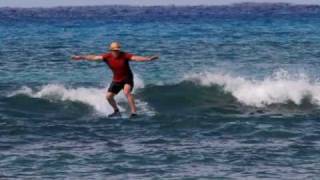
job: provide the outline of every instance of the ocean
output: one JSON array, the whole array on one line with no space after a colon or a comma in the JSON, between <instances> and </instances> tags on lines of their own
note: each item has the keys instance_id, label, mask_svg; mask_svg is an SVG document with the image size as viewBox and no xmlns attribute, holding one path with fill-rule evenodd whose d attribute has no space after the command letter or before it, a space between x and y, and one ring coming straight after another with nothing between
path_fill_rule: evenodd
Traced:
<instances>
[{"instance_id":1,"label":"ocean","mask_svg":"<svg viewBox=\"0 0 320 180\"><path fill-rule=\"evenodd\" d=\"M154 6L150 7L122 6L61 7L51 8L0 8L0 179L291 179L318 179L320 175L320 39L320 5L262 4L245 3L225 6ZM159 60L142 63L131 62L135 78L135 88L139 117L134 119L128 118L129 110L124 94L120 93L117 98L122 114L121 118L107 118L112 111L105 98L106 90L111 81L112 73L103 62L73 61L69 57L74 54L101 54L106 52L108 44L113 41L121 42L125 51L139 55L161 55Z\"/></svg>"}]
</instances>

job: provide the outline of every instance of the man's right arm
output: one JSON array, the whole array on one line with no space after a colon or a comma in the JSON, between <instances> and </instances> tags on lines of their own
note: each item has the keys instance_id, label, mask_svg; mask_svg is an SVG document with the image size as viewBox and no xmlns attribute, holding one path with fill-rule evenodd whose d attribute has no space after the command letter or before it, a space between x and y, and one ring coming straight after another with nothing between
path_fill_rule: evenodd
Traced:
<instances>
[{"instance_id":1,"label":"man's right arm","mask_svg":"<svg viewBox=\"0 0 320 180\"><path fill-rule=\"evenodd\" d=\"M75 55L71 57L73 60L83 60L94 61L98 61L103 60L103 56L99 55Z\"/></svg>"}]
</instances>

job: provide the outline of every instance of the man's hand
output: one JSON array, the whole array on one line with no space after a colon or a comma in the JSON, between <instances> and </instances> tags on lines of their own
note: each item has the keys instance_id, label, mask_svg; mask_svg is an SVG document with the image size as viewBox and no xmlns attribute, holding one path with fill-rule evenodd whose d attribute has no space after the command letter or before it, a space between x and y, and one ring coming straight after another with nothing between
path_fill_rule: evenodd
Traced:
<instances>
[{"instance_id":1,"label":"man's hand","mask_svg":"<svg viewBox=\"0 0 320 180\"><path fill-rule=\"evenodd\" d=\"M159 58L159 56L155 55L149 57L150 61L155 60Z\"/></svg>"},{"instance_id":2,"label":"man's hand","mask_svg":"<svg viewBox=\"0 0 320 180\"><path fill-rule=\"evenodd\" d=\"M74 55L70 58L73 60L82 60L84 58L81 56Z\"/></svg>"}]
</instances>

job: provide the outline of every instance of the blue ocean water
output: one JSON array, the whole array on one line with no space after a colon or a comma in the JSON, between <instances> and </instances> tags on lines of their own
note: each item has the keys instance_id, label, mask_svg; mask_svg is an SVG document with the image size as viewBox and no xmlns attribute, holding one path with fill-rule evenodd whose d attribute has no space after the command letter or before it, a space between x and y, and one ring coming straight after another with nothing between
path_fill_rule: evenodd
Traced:
<instances>
[{"instance_id":1,"label":"blue ocean water","mask_svg":"<svg viewBox=\"0 0 320 180\"><path fill-rule=\"evenodd\" d=\"M4 179L215 179L316 179L320 176L320 133L319 129L320 81L320 7L307 5L271 4L249 4L227 6L163 7L140 7L122 6L39 8L28 9L0 8L0 177ZM160 54L161 58L157 61L142 63L131 63L135 76L135 91L140 117L128 120L128 106L122 93L117 98L124 117L110 120L107 116L112 111L105 99L106 89L111 79L111 72L103 62L76 62L69 59L72 54L100 54L106 52L108 43L119 40L126 51L140 55Z\"/></svg>"}]
</instances>

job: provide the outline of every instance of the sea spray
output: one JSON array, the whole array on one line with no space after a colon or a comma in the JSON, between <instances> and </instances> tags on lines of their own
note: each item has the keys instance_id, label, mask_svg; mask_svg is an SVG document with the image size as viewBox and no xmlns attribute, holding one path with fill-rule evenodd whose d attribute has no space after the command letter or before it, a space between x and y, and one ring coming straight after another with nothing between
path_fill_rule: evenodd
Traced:
<instances>
[{"instance_id":1,"label":"sea spray","mask_svg":"<svg viewBox=\"0 0 320 180\"><path fill-rule=\"evenodd\" d=\"M217 85L222 86L225 91L230 93L241 103L251 106L261 107L273 104L278 104L290 102L300 105L305 98L310 98L312 103L316 105L320 105L320 85L316 82L311 81L305 74L291 75L287 72L282 70L276 72L272 75L265 78L261 80L248 79L240 76L232 76L228 74L224 74L207 72L185 75L185 80L189 80L199 84L205 86Z\"/></svg>"},{"instance_id":2,"label":"sea spray","mask_svg":"<svg viewBox=\"0 0 320 180\"><path fill-rule=\"evenodd\" d=\"M106 115L114 111L113 110L106 100L106 91L107 87L103 88L91 87L68 87L64 85L60 84L48 84L42 86L33 88L26 86L24 86L17 90L9 94L8 97L11 97L19 95L26 95L33 98L37 98L46 99L50 101L67 101L80 102L91 106L101 115ZM137 99L137 106L139 107L139 111L149 115L153 115L154 113L149 107L147 103ZM143 88L144 84L143 80L137 74L135 77L135 89ZM126 98L123 93L118 93L120 94L116 96L116 100L121 103L126 103ZM120 110L123 111L125 110L123 106L119 106Z\"/></svg>"}]
</instances>

